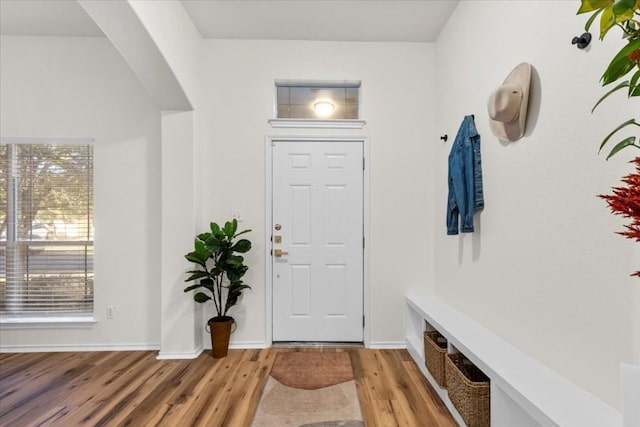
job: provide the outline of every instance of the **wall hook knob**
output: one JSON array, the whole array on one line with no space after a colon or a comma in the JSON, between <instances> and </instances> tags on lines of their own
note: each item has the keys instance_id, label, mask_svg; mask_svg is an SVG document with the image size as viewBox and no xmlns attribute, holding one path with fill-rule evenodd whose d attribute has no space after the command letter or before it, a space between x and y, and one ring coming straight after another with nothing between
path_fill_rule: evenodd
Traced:
<instances>
[{"instance_id":1,"label":"wall hook knob","mask_svg":"<svg viewBox=\"0 0 640 427\"><path fill-rule=\"evenodd\" d=\"M448 138L448 135L446 134L442 136L439 138L445 142L447 142Z\"/></svg>"},{"instance_id":2,"label":"wall hook knob","mask_svg":"<svg viewBox=\"0 0 640 427\"><path fill-rule=\"evenodd\" d=\"M587 33L583 33L580 37L577 36L573 38L571 43L575 45L576 44L579 49L583 49L589 45L593 36L590 33L586 32Z\"/></svg>"}]
</instances>

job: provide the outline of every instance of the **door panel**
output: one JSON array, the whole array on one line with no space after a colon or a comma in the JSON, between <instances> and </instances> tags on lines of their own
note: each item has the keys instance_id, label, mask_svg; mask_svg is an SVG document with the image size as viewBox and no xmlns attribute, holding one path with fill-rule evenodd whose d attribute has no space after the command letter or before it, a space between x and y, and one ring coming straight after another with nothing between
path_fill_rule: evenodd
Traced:
<instances>
[{"instance_id":1,"label":"door panel","mask_svg":"<svg viewBox=\"0 0 640 427\"><path fill-rule=\"evenodd\" d=\"M272 154L273 162L272 226L273 240L273 341L312 341L359 342L363 341L363 246L363 172L362 168L363 142L340 142L274 141Z\"/></svg>"}]
</instances>

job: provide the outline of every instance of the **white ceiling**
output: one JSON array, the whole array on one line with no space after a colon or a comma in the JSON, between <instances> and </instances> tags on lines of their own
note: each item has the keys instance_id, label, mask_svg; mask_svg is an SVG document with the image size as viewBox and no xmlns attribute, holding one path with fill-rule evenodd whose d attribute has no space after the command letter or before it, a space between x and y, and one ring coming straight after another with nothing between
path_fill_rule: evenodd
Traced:
<instances>
[{"instance_id":1,"label":"white ceiling","mask_svg":"<svg viewBox=\"0 0 640 427\"><path fill-rule=\"evenodd\" d=\"M353 0L305 0L233 1L180 0L202 36L206 38L239 39L277 39L300 40L343 41L424 42L434 41L458 2L457 0L371 1Z\"/></svg>"},{"instance_id":2,"label":"white ceiling","mask_svg":"<svg viewBox=\"0 0 640 427\"><path fill-rule=\"evenodd\" d=\"M61 36L105 36L79 4L74 0L0 0L0 34L7 35Z\"/></svg>"},{"instance_id":3,"label":"white ceiling","mask_svg":"<svg viewBox=\"0 0 640 427\"><path fill-rule=\"evenodd\" d=\"M457 4L458 0L289 0L180 0L202 37L209 38L238 39L270 39L344 41L423 42L434 41ZM8 35L72 36L104 36L101 31L75 0L0 0L0 33Z\"/></svg>"}]
</instances>

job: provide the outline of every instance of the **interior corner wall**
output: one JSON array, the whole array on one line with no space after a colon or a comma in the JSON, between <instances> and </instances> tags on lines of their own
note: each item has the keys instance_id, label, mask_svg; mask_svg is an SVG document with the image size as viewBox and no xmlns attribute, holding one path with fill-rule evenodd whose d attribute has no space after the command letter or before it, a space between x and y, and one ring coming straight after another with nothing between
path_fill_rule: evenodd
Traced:
<instances>
[{"instance_id":1,"label":"interior corner wall","mask_svg":"<svg viewBox=\"0 0 640 427\"><path fill-rule=\"evenodd\" d=\"M435 82L434 77L433 44L407 43L345 43L339 42L204 40L201 70L202 80L201 107L196 112L200 126L199 168L202 172L203 190L199 197L203 204L202 227L207 227L210 220L223 221L231 219L233 209L239 209L244 220L239 227L252 229L253 248L246 258L250 269L246 277L253 289L244 293L240 304L232 309L239 325L232 338L232 344L246 343L258 345L266 341L265 316L266 299L265 284L265 250L267 243L265 239L265 136L297 135L367 136L370 144L370 235L367 243L370 248L370 343L375 346L400 346L404 344L405 293L412 288L429 290L432 273L432 228L426 224L432 224L432 153L439 140L433 138ZM267 122L275 116L275 79L361 80L361 118L367 121L362 130L343 129L274 129Z\"/></svg>"},{"instance_id":2,"label":"interior corner wall","mask_svg":"<svg viewBox=\"0 0 640 427\"><path fill-rule=\"evenodd\" d=\"M138 18L163 56L175 77L194 109L197 107L199 88L197 65L202 38L181 3L177 1L151 2L144 0L128 0L128 4L135 12Z\"/></svg>"},{"instance_id":3,"label":"interior corner wall","mask_svg":"<svg viewBox=\"0 0 640 427\"><path fill-rule=\"evenodd\" d=\"M598 82L611 57L623 46L614 33L603 42L595 37L590 47L582 51L570 43L574 36L582 34L587 16L575 16L580 2L518 1L461 1L436 42L437 83L437 133L448 133L451 139L435 151L435 292L441 298L562 375L616 407L620 407L619 363L639 363L637 279L628 276L638 268L638 244L613 233L623 229L624 220L611 214L605 202L595 197L620 184L620 178L632 170L627 161L635 154L627 150L607 162L604 154L598 155L599 141L621 122L637 112L637 100L628 101L622 92L611 97L591 115L590 109L604 92ZM485 209L477 215L475 233L446 236L445 221L447 190L447 156L461 120L465 114L474 114L481 138L485 201ZM534 65L526 135L515 143L500 142L492 133L488 125L487 99L520 61Z\"/></svg>"},{"instance_id":4,"label":"interior corner wall","mask_svg":"<svg viewBox=\"0 0 640 427\"><path fill-rule=\"evenodd\" d=\"M29 349L46 348L57 349L108 348L158 348L160 340L160 253L155 249L160 229L160 113L119 54L106 38L80 38L1 36L0 42L0 129L3 137L94 137L95 278L94 301L97 324L89 328L0 329L1 346ZM116 306L115 319L106 319L106 305Z\"/></svg>"},{"instance_id":5,"label":"interior corner wall","mask_svg":"<svg viewBox=\"0 0 640 427\"><path fill-rule=\"evenodd\" d=\"M202 336L200 332L203 324L201 306L183 292L184 286L186 261L183 255L193 250L193 238L196 233L195 228L196 206L193 189L195 181L193 140L194 124L192 111L162 112L162 198L162 223L160 236L161 248L161 261L160 265L162 290L161 297L161 337L159 358L189 358L196 357L202 349Z\"/></svg>"}]
</instances>

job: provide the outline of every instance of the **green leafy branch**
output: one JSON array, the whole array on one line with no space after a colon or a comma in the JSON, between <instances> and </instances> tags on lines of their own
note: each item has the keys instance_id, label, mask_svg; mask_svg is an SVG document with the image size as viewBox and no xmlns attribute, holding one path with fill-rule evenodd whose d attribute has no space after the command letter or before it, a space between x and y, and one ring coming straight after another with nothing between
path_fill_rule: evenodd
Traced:
<instances>
[{"instance_id":1,"label":"green leafy branch","mask_svg":"<svg viewBox=\"0 0 640 427\"><path fill-rule=\"evenodd\" d=\"M626 89L628 98L640 96L640 0L581 0L581 5L577 14L592 13L585 25L585 30L588 31L598 16L600 17L600 33L598 37L602 40L615 25L622 30L623 38L627 43L613 58L601 78L602 86L607 86L623 78L632 73L630 78L621 82L602 96L594 106L592 112L608 97L619 90ZM629 136L617 142L607 156L607 160L623 149L629 147L640 148L640 136ZM606 146L617 132L629 126L640 127L639 123L634 119L629 119L618 126L605 137L600 146L600 151Z\"/></svg>"}]
</instances>

